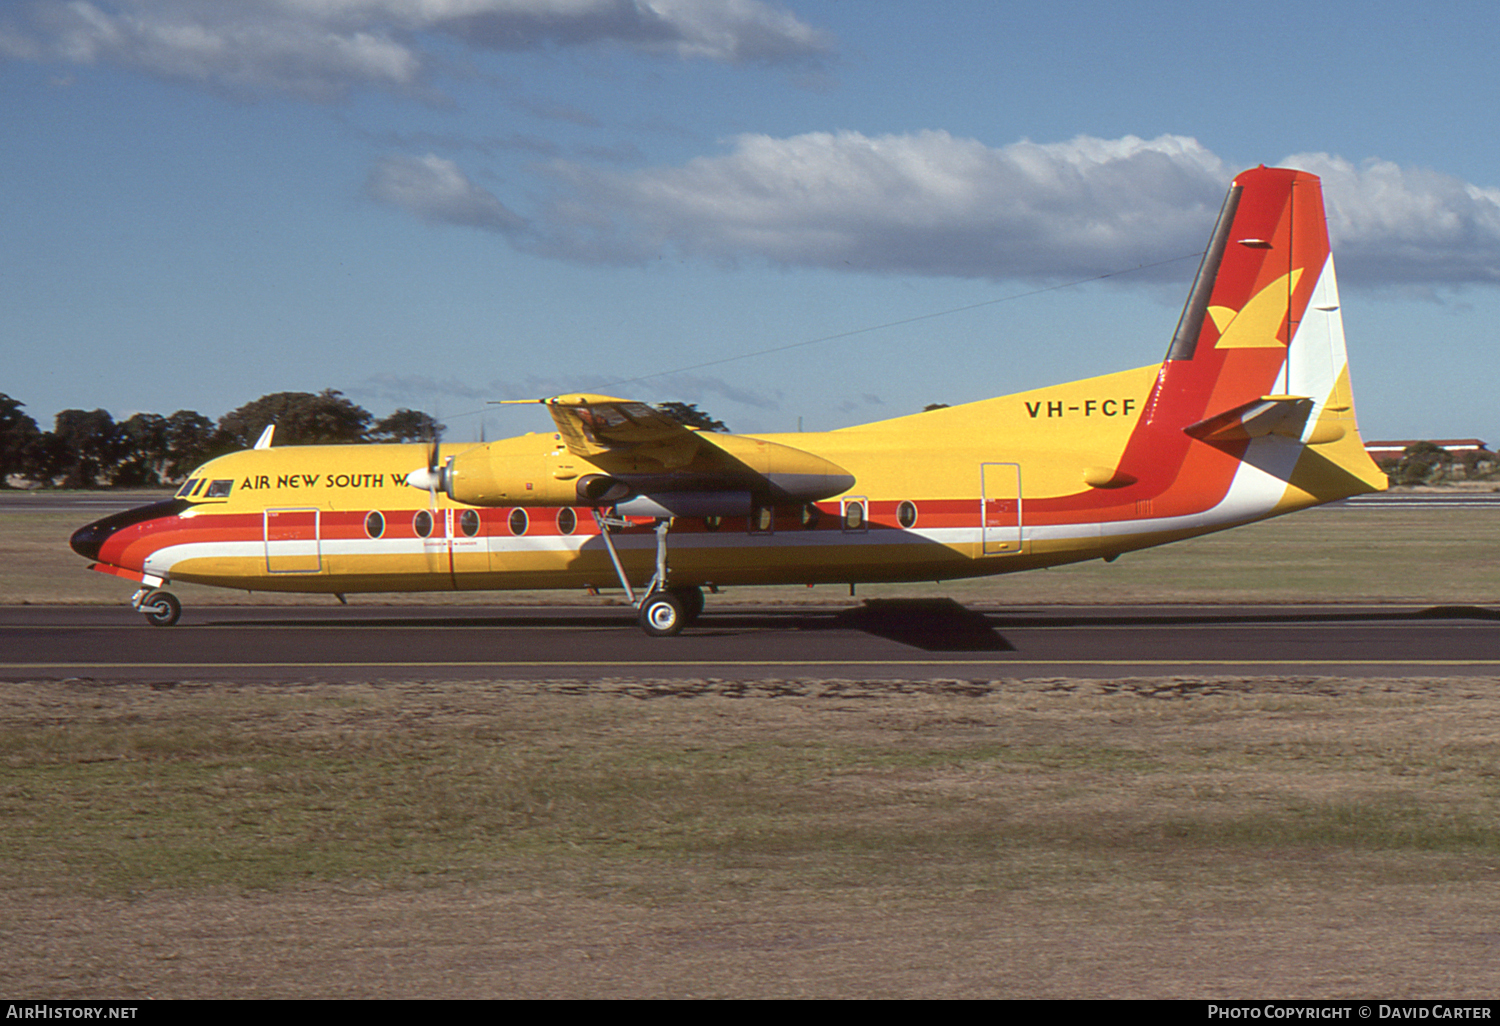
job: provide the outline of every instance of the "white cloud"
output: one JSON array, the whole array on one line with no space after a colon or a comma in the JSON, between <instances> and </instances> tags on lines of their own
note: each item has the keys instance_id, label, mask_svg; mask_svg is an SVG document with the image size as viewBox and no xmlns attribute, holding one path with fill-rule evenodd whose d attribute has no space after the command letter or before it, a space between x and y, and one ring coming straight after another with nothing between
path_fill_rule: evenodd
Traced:
<instances>
[{"instance_id":1,"label":"white cloud","mask_svg":"<svg viewBox=\"0 0 1500 1026\"><path fill-rule=\"evenodd\" d=\"M372 168L366 187L369 194L381 202L404 209L429 222L475 227L504 234L517 233L525 227L525 221L506 207L491 193L469 180L453 161L430 154L424 157L390 156L382 159Z\"/></svg>"},{"instance_id":2,"label":"white cloud","mask_svg":"<svg viewBox=\"0 0 1500 1026\"><path fill-rule=\"evenodd\" d=\"M1341 278L1362 283L1448 286L1479 283L1500 283L1500 189L1482 188L1432 170L1401 167L1389 161L1370 159L1358 165L1326 153L1291 155L1283 163L1322 177L1331 239L1339 264Z\"/></svg>"},{"instance_id":3,"label":"white cloud","mask_svg":"<svg viewBox=\"0 0 1500 1026\"><path fill-rule=\"evenodd\" d=\"M33 20L24 28L12 23L4 34L15 42L16 55L33 59L79 64L114 63L155 75L243 91L280 91L322 101L340 98L353 82L406 91L419 90L424 65L418 53L380 28L337 31L255 5L211 7L195 3L178 4L140 0L108 6L80 0L64 4L49 1L26 8Z\"/></svg>"},{"instance_id":4,"label":"white cloud","mask_svg":"<svg viewBox=\"0 0 1500 1026\"><path fill-rule=\"evenodd\" d=\"M726 154L625 174L576 163L554 162L558 195L513 242L536 253L583 262L643 262L671 253L732 264L742 260L867 272L1042 281L1070 280L1140 267L1200 252L1234 169L1190 137L1104 139L1082 137L1054 145L1022 142L996 148L938 130L871 137L856 132L814 133L787 138L740 135ZM1370 286L1500 284L1500 189L1482 188L1442 174L1373 159L1358 165L1324 154L1300 154L1282 162L1323 176L1330 231L1345 283ZM1150 282L1183 274L1175 262L1155 273L1149 268L1121 280Z\"/></svg>"},{"instance_id":5,"label":"white cloud","mask_svg":"<svg viewBox=\"0 0 1500 1026\"><path fill-rule=\"evenodd\" d=\"M576 163L553 162L559 192L526 222L440 157L385 159L371 177L371 194L428 219L500 231L527 251L580 262L645 262L669 253L733 264L739 260L868 272L1055 282L1085 278L1172 260L1201 250L1234 169L1190 137L1105 139L1082 137L1056 144L1017 143L997 148L937 131L873 137L853 132L813 133L784 139L741 135L725 155L695 158L683 165L622 173ZM1450 176L1373 159L1358 165L1324 154L1300 154L1282 162L1322 176L1332 239L1344 283L1371 286L1500 284L1500 189L1477 187ZM1148 267L1120 281L1180 279L1184 271L1174 262L1154 271Z\"/></svg>"},{"instance_id":6,"label":"white cloud","mask_svg":"<svg viewBox=\"0 0 1500 1026\"><path fill-rule=\"evenodd\" d=\"M1192 139L1167 135L1153 140L1080 138L1057 144L1018 143L996 149L937 130L905 135L866 136L856 132L816 133L781 139L760 135L739 136L725 156L697 158L681 166L616 175L576 165L556 165L566 193L548 213L537 248L580 260L644 260L667 250L723 261L754 257L781 264L966 277L1049 279L1084 276L1162 260L1200 250L1230 175L1223 162Z\"/></svg>"},{"instance_id":7,"label":"white cloud","mask_svg":"<svg viewBox=\"0 0 1500 1026\"><path fill-rule=\"evenodd\" d=\"M32 0L0 18L0 53L17 59L75 64L112 63L158 75L238 90L284 92L319 101L339 99L352 87L369 86L422 95L434 58L425 45L434 35L456 39L474 51L611 43L645 53L688 59L776 64L816 61L832 49L827 37L780 8L759 0L235 0Z\"/></svg>"}]
</instances>

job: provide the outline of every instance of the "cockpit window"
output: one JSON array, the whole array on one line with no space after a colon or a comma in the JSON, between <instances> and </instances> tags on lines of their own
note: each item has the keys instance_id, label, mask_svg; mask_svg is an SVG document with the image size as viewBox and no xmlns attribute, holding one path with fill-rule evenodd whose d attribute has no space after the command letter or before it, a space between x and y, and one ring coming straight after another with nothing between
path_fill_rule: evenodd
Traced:
<instances>
[{"instance_id":1,"label":"cockpit window","mask_svg":"<svg viewBox=\"0 0 1500 1026\"><path fill-rule=\"evenodd\" d=\"M229 496L234 483L233 479L213 480L204 495L204 498L225 498Z\"/></svg>"},{"instance_id":2,"label":"cockpit window","mask_svg":"<svg viewBox=\"0 0 1500 1026\"><path fill-rule=\"evenodd\" d=\"M180 488L176 493L176 498L184 498L191 494L199 483L199 479L195 478L189 478Z\"/></svg>"}]
</instances>

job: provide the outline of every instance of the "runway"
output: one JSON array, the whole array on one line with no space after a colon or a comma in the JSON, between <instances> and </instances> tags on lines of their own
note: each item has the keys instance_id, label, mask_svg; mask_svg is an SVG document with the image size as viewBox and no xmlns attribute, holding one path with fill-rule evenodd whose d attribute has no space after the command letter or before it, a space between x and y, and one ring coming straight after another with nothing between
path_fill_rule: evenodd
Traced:
<instances>
[{"instance_id":1,"label":"runway","mask_svg":"<svg viewBox=\"0 0 1500 1026\"><path fill-rule=\"evenodd\" d=\"M154 681L311 681L647 678L940 680L1018 677L1123 678L1149 676L1500 676L1500 612L1476 607L1366 606L1089 606L970 610L948 600L883 601L852 607L710 607L700 622L676 638L652 639L641 634L628 608L318 607L202 607L187 610L177 628L151 628L139 615L117 607L6 607L0 610L0 680L88 679Z\"/></svg>"}]
</instances>

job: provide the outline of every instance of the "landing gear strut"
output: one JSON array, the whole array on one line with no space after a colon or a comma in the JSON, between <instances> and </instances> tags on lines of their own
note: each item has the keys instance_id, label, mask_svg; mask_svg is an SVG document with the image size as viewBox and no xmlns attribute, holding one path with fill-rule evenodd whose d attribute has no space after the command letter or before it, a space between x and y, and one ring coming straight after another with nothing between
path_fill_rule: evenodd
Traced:
<instances>
[{"instance_id":1,"label":"landing gear strut","mask_svg":"<svg viewBox=\"0 0 1500 1026\"><path fill-rule=\"evenodd\" d=\"M177 623L181 614L181 605L176 596L166 590L146 588L135 593L131 600L132 607L141 612L152 626L169 627Z\"/></svg>"},{"instance_id":2,"label":"landing gear strut","mask_svg":"<svg viewBox=\"0 0 1500 1026\"><path fill-rule=\"evenodd\" d=\"M656 527L656 571L639 598L630 584L617 553L609 528L624 526L629 522L605 516L596 507L592 512L620 582L628 599L638 610L638 622L645 633L654 637L674 636L699 617L704 607L705 601L702 589L694 586L668 587L667 538L671 520L658 520Z\"/></svg>"}]
</instances>

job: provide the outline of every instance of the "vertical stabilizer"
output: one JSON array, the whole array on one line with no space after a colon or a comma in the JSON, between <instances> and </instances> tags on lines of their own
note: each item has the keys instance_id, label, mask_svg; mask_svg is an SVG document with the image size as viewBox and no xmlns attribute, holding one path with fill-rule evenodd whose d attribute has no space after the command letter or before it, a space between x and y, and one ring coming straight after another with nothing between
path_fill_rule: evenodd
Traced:
<instances>
[{"instance_id":1,"label":"vertical stabilizer","mask_svg":"<svg viewBox=\"0 0 1500 1026\"><path fill-rule=\"evenodd\" d=\"M1301 171L1260 167L1238 175L1228 194L1153 391L1118 469L1153 494L1153 514L1193 514L1219 508L1226 519L1251 519L1385 487L1385 479L1366 454L1355 423L1339 301L1319 178Z\"/></svg>"}]
</instances>

